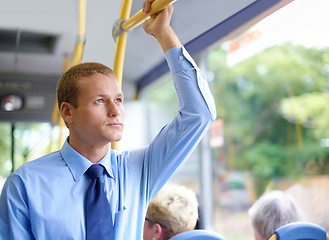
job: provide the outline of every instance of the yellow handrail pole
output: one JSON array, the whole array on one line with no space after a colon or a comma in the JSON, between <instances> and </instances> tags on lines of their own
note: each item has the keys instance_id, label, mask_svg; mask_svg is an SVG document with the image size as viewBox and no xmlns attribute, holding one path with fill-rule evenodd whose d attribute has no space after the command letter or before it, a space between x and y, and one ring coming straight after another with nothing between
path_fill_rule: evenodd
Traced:
<instances>
[{"instance_id":1,"label":"yellow handrail pole","mask_svg":"<svg viewBox=\"0 0 329 240\"><path fill-rule=\"evenodd\" d=\"M73 57L72 66L79 64L82 60L83 52L85 43L85 39L86 19L86 0L79 0L79 12L78 31L78 40L75 48Z\"/></svg>"},{"instance_id":2,"label":"yellow handrail pole","mask_svg":"<svg viewBox=\"0 0 329 240\"><path fill-rule=\"evenodd\" d=\"M57 106L58 112L58 119L59 133L58 144L58 148L59 150L65 140L64 138L64 134L63 133L66 126L63 119L60 114L58 107L58 103L56 101L55 106ZM66 55L64 59L63 66L64 72L66 72L70 67L70 60L68 56Z\"/></svg>"},{"instance_id":3,"label":"yellow handrail pole","mask_svg":"<svg viewBox=\"0 0 329 240\"><path fill-rule=\"evenodd\" d=\"M73 52L73 56L71 62L67 56L65 56L63 66L64 72L70 68L70 67L80 63L82 60L83 53L85 42L85 37L86 15L86 0L79 0L79 10L78 31L78 39L77 43ZM61 118L57 104L56 100L55 102L51 120L53 126L55 125L57 121L60 128L59 138L58 143L58 149L64 141L63 139L64 137L63 131L65 127L65 124L62 118ZM51 149L52 141L51 139L49 147L49 151Z\"/></svg>"},{"instance_id":4,"label":"yellow handrail pole","mask_svg":"<svg viewBox=\"0 0 329 240\"><path fill-rule=\"evenodd\" d=\"M70 65L67 60L66 58L66 62L64 59L64 71L68 70L71 66L74 66L80 63L81 63L82 59L85 42L85 38L86 18L86 0L79 0L79 10L78 31L78 40L73 53L73 58ZM58 142L59 148L64 141L64 136L63 132L65 128L65 124L62 118L59 115L59 122L60 132Z\"/></svg>"},{"instance_id":5,"label":"yellow handrail pole","mask_svg":"<svg viewBox=\"0 0 329 240\"><path fill-rule=\"evenodd\" d=\"M60 116L59 121L60 132L59 137L59 147L62 145L65 140L63 132L66 126L62 118Z\"/></svg>"},{"instance_id":6,"label":"yellow handrail pole","mask_svg":"<svg viewBox=\"0 0 329 240\"><path fill-rule=\"evenodd\" d=\"M121 29L126 32L131 30L142 23L150 17L148 16L150 16L157 13L162 10L167 6L172 3L176 1L177 0L157 0L152 3L150 12L147 14L146 14L141 10L135 14L127 20L121 24Z\"/></svg>"},{"instance_id":7,"label":"yellow handrail pole","mask_svg":"<svg viewBox=\"0 0 329 240\"><path fill-rule=\"evenodd\" d=\"M55 105L54 103L54 106L52 114L51 121L52 125L55 125L57 123L59 115L59 110L56 103Z\"/></svg>"},{"instance_id":8,"label":"yellow handrail pole","mask_svg":"<svg viewBox=\"0 0 329 240\"><path fill-rule=\"evenodd\" d=\"M124 32L118 36L116 46L115 53L115 57L114 61L113 70L116 75L118 83L119 83L120 87L122 86L122 82L123 70L125 53L127 38L127 32ZM122 0L121 8L120 10L119 19L127 19L129 18L132 4L132 0ZM119 150L119 142L112 142L111 144L111 148L115 150Z\"/></svg>"},{"instance_id":9,"label":"yellow handrail pole","mask_svg":"<svg viewBox=\"0 0 329 240\"><path fill-rule=\"evenodd\" d=\"M51 152L51 148L53 143L53 136L52 138L53 132L54 126L55 126L59 119L59 110L56 103L55 102L51 118L51 128L50 141L48 146L48 150L49 154Z\"/></svg>"},{"instance_id":10,"label":"yellow handrail pole","mask_svg":"<svg viewBox=\"0 0 329 240\"><path fill-rule=\"evenodd\" d=\"M127 32L123 32L119 37L118 35L116 46L114 63L113 68L113 70L116 75L117 80L121 89L122 85L123 70L125 53L127 38Z\"/></svg>"},{"instance_id":11,"label":"yellow handrail pole","mask_svg":"<svg viewBox=\"0 0 329 240\"><path fill-rule=\"evenodd\" d=\"M127 38L127 34L125 31L124 33L119 36L118 36L116 44L115 55L114 63L113 68L114 73L116 74L117 80L119 83L120 87L122 86L122 82L123 70L125 53ZM124 20L129 18L132 4L132 0L122 0L121 8L120 10L119 19L123 19Z\"/></svg>"}]
</instances>

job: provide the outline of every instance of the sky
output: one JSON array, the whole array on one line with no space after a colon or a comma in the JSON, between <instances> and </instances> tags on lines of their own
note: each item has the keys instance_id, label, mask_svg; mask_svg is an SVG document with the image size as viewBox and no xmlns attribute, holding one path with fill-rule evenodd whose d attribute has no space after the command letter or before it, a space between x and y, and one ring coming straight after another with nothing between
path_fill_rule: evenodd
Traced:
<instances>
[{"instance_id":1,"label":"sky","mask_svg":"<svg viewBox=\"0 0 329 240\"><path fill-rule=\"evenodd\" d=\"M329 5L329 0L295 0L268 16L258 23L253 26L247 31L238 36L240 40L240 44L236 51L229 52L227 59L228 66L232 66L271 46L289 41L295 44L299 44L308 47L329 47L329 33L328 29L329 19L328 15ZM251 41L245 42L243 41L243 37L255 31L259 33L256 38ZM224 46L227 50L234 41L235 39L225 42Z\"/></svg>"},{"instance_id":2,"label":"sky","mask_svg":"<svg viewBox=\"0 0 329 240\"><path fill-rule=\"evenodd\" d=\"M329 46L329 33L328 29L329 19L328 15L329 5L329 0L295 0L258 23L257 26L264 31L264 34L269 34L273 38L279 41L291 40L292 42L304 45L310 47L318 46L319 47Z\"/></svg>"}]
</instances>

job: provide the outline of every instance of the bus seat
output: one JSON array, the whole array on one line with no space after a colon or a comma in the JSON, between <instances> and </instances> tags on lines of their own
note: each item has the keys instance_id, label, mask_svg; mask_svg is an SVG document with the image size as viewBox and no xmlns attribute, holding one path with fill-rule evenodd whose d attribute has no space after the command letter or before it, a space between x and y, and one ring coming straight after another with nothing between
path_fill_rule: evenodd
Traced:
<instances>
[{"instance_id":1,"label":"bus seat","mask_svg":"<svg viewBox=\"0 0 329 240\"><path fill-rule=\"evenodd\" d=\"M329 240L329 237L325 229L318 225L312 223L306 222L294 222L284 225L277 229L269 240Z\"/></svg>"},{"instance_id":2,"label":"bus seat","mask_svg":"<svg viewBox=\"0 0 329 240\"><path fill-rule=\"evenodd\" d=\"M183 232L172 237L170 240L225 240L225 238L221 235L215 232L206 230L202 230L198 229L199 230L194 230Z\"/></svg>"}]
</instances>

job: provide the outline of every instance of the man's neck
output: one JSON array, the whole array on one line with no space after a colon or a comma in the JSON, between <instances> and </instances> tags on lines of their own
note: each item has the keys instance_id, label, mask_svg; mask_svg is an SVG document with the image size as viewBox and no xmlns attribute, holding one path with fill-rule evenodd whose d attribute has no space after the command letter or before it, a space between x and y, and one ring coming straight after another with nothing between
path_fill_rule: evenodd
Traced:
<instances>
[{"instance_id":1,"label":"man's neck","mask_svg":"<svg viewBox=\"0 0 329 240\"><path fill-rule=\"evenodd\" d=\"M70 146L90 161L94 163L96 163L100 161L107 153L110 147L110 143L100 144L95 144L91 143L81 142L74 141L74 139L69 138L69 142Z\"/></svg>"}]
</instances>

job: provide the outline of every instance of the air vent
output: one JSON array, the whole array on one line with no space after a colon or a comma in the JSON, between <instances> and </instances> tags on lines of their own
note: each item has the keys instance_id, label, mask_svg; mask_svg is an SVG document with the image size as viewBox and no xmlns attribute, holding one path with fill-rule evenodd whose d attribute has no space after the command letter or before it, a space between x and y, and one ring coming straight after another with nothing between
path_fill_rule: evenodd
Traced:
<instances>
[{"instance_id":1,"label":"air vent","mask_svg":"<svg viewBox=\"0 0 329 240\"><path fill-rule=\"evenodd\" d=\"M6 52L27 53L50 54L54 53L55 44L57 40L58 36L54 35L51 35L43 33L39 33L16 30L6 30L0 29L0 52Z\"/></svg>"}]
</instances>

